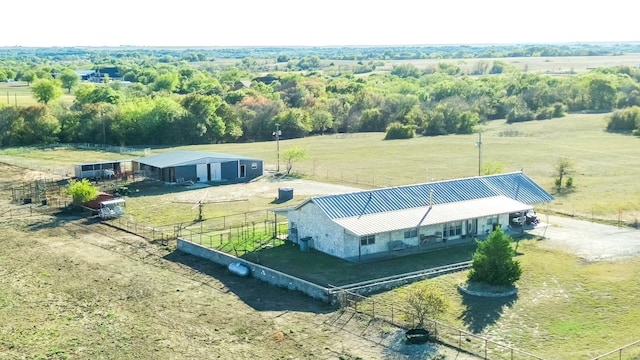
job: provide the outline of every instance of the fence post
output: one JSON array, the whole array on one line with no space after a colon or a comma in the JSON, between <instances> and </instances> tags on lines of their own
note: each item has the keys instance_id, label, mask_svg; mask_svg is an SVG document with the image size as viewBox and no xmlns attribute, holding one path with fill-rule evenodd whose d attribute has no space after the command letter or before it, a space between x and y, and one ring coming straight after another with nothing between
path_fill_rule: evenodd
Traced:
<instances>
[{"instance_id":1,"label":"fence post","mask_svg":"<svg viewBox=\"0 0 640 360\"><path fill-rule=\"evenodd\" d=\"M485 349L484 354L485 352L484 356L484 359L487 359L487 352L488 342L486 338L485 340L485 347L484 351Z\"/></svg>"},{"instance_id":2,"label":"fence post","mask_svg":"<svg viewBox=\"0 0 640 360\"><path fill-rule=\"evenodd\" d=\"M372 301L372 318L375 319L375 301Z\"/></svg>"}]
</instances>

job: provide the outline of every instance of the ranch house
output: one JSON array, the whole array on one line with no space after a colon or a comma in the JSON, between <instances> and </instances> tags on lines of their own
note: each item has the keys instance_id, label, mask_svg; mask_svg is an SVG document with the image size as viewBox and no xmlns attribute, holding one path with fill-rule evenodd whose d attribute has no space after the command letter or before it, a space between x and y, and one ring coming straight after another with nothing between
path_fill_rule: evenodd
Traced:
<instances>
[{"instance_id":1,"label":"ranch house","mask_svg":"<svg viewBox=\"0 0 640 360\"><path fill-rule=\"evenodd\" d=\"M202 182L246 182L263 175L263 160L231 154L190 151L174 151L141 158L133 160L134 171L150 178L169 183Z\"/></svg>"},{"instance_id":2,"label":"ranch house","mask_svg":"<svg viewBox=\"0 0 640 360\"><path fill-rule=\"evenodd\" d=\"M376 258L402 255L432 250L458 244L471 243L477 238L483 238L496 228L524 227L524 213L533 210L533 204L551 201L553 197L522 172L484 176L370 190L334 195L314 197L287 211L290 241L300 244L300 249L314 249L344 259L357 262Z\"/></svg>"}]
</instances>

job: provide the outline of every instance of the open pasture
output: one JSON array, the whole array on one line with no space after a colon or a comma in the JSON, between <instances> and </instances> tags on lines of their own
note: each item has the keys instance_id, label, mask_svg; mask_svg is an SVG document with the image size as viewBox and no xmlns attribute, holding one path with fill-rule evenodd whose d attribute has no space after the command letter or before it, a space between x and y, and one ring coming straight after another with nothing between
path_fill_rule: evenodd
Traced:
<instances>
[{"instance_id":1,"label":"open pasture","mask_svg":"<svg viewBox=\"0 0 640 360\"><path fill-rule=\"evenodd\" d=\"M17 81L15 82L0 82L0 105L25 106L36 105L38 103L31 91L30 85L23 81ZM68 94L65 89L63 96L58 100L66 104L70 104L73 102L74 98L73 94Z\"/></svg>"},{"instance_id":2,"label":"open pasture","mask_svg":"<svg viewBox=\"0 0 640 360\"><path fill-rule=\"evenodd\" d=\"M519 245L520 260L524 268L518 297L505 300L487 301L461 296L455 286L464 279L465 273L443 276L436 280L454 300L454 307L445 317L444 321L546 358L567 358L586 359L636 340L640 316L633 302L640 266L637 259L591 263L564 252L550 250L542 246L544 241L528 240ZM561 156L569 158L575 163L574 188L557 194L546 210L580 214L614 220L623 208L623 214L633 214L638 208L640 157L637 153L639 138L604 132L607 114L575 115L566 118L509 125L500 120L483 125L481 161L503 162L506 171L522 170L553 193L554 161ZM477 175L478 161L477 134L385 141L380 133L346 135L341 134L280 141L281 152L292 146L305 147L309 153L308 158L294 164L294 172L305 178L345 184L360 188L393 185ZM190 190L157 184L156 189L146 189L129 199L131 216L158 219L165 224L180 215L191 221L196 214L191 208L207 189ZM259 210L282 205L274 202L274 187L262 195L252 192L251 186L262 188L260 181L226 189L223 185L211 188L211 202L204 205L205 217L220 213L239 213L243 210ZM66 161L123 158L118 154L63 149L22 151L7 148L0 156L46 165L49 161L61 165ZM142 338L131 344L131 332L122 330L135 316L119 308L107 308L93 320L79 310L72 310L88 321L103 323L102 327L111 333L120 334L126 343L116 342L131 352L122 355L129 357L140 351L132 346L138 343L149 346ZM269 169L275 169L276 146L274 142L261 143L204 145L180 148L232 153L263 158ZM68 338L51 335L48 349L40 351L73 353ZM73 324L78 315L64 313L60 316L70 319L51 328L54 335ZM237 196L234 201L216 201L215 190L222 190L229 196ZM167 340L166 324L146 323L148 332L159 326ZM17 299L10 293L3 298L15 307ZM380 295L377 301L388 303L384 296L396 297L393 292ZM174 204L181 196L185 203L181 211ZM14 337L9 347L22 343L25 339ZM260 255L260 261L268 261L269 252ZM295 203L311 194L296 195ZM157 149L153 152L168 151L172 149ZM239 284L234 284L235 291L240 291ZM51 269L45 275L51 278ZM293 263L286 266L301 267Z\"/></svg>"},{"instance_id":3,"label":"open pasture","mask_svg":"<svg viewBox=\"0 0 640 360\"><path fill-rule=\"evenodd\" d=\"M554 195L556 200L541 206L541 210L551 211L588 218L633 224L640 218L640 152L640 138L621 134L607 133L605 129L608 114L570 114L564 118L508 124L502 119L482 125L482 152L477 148L478 134L429 137L418 137L408 140L385 141L383 133L336 134L280 141L281 153L294 146L307 149L308 157L293 164L293 172L312 180L344 184L363 189L375 187L394 186L478 175L478 163L495 162L502 164L505 172L521 170ZM179 148L232 153L263 158L268 168L274 169L277 155L275 142L245 144L224 144L193 146ZM555 163L560 158L569 158L573 165L573 188L558 191L553 187L556 175Z\"/></svg>"},{"instance_id":4,"label":"open pasture","mask_svg":"<svg viewBox=\"0 0 640 360\"><path fill-rule=\"evenodd\" d=\"M361 189L417 183L478 175L479 163L493 162L502 164L505 172L521 170L554 195L556 199L538 209L591 219L635 225L640 218L640 152L640 138L628 135L609 133L604 130L608 114L572 114L563 118L512 124L507 124L501 119L482 125L482 149L477 148L478 134L431 137L419 136L413 139L385 141L383 133L337 134L279 141L281 155L289 148L300 147L307 150L308 158L293 163L293 174L307 179L346 185ZM194 219L193 205L204 195L205 189L190 190L183 187L171 187L158 184L134 196L130 202L130 214L154 225L166 225L174 218L176 223ZM241 213L281 206L276 201L278 182L259 182L231 187L217 186L210 189L205 210L207 218L236 213ZM127 159L131 155L83 150L33 150L5 149L0 152L0 159L16 165L25 164L32 168L39 166L43 169L54 166L71 168L78 158L83 161ZM275 142L203 145L154 149L153 154L177 149L234 153L264 159L267 170L272 171L276 168L277 151ZM569 158L573 165L573 187L559 191L554 188L555 162L560 158ZM294 203L314 194L310 191L303 194L295 194ZM281 170L286 166L281 156L280 162Z\"/></svg>"}]
</instances>

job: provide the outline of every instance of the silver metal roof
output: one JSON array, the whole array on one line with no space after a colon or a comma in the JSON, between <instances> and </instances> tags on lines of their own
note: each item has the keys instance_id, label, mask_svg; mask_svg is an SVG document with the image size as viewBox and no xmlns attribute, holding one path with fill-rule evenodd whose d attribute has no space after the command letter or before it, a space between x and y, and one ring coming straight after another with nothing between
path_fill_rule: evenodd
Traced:
<instances>
[{"instance_id":1,"label":"silver metal roof","mask_svg":"<svg viewBox=\"0 0 640 360\"><path fill-rule=\"evenodd\" d=\"M528 205L554 200L550 194L521 172L514 172L505 174L482 176L395 187L316 197L310 199L302 203L299 208L312 201L331 219L337 219L404 210L424 207L430 204L438 205L503 196Z\"/></svg>"},{"instance_id":2,"label":"silver metal roof","mask_svg":"<svg viewBox=\"0 0 640 360\"><path fill-rule=\"evenodd\" d=\"M356 236L361 236L399 230L413 229L424 226L489 216L528 210L534 207L503 196L491 197L438 205L415 208L343 218L332 220Z\"/></svg>"},{"instance_id":3,"label":"silver metal roof","mask_svg":"<svg viewBox=\"0 0 640 360\"><path fill-rule=\"evenodd\" d=\"M136 159L135 162L159 168L164 168L178 166L191 165L199 163L207 163L222 162L238 160L250 160L261 161L261 160L233 154L225 153L200 152L196 151L173 151Z\"/></svg>"}]
</instances>

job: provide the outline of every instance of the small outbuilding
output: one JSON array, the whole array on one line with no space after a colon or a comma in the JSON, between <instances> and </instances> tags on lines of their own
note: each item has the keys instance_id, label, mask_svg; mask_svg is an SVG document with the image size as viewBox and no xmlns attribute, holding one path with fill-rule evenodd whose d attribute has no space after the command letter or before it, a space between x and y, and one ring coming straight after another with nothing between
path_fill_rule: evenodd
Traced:
<instances>
[{"instance_id":1,"label":"small outbuilding","mask_svg":"<svg viewBox=\"0 0 640 360\"><path fill-rule=\"evenodd\" d=\"M374 258L403 255L442 248L457 244L471 243L477 238L482 238L497 228L510 228L516 216L532 211L534 204L551 201L553 197L522 172L506 174L483 176L363 191L310 198L299 205L286 211L289 228L289 240L300 245L301 249L314 249L350 261L361 261Z\"/></svg>"},{"instance_id":2,"label":"small outbuilding","mask_svg":"<svg viewBox=\"0 0 640 360\"><path fill-rule=\"evenodd\" d=\"M118 160L116 161L106 161L86 163L76 164L74 166L75 177L79 179L90 178L88 179L101 178L106 178L125 177L132 172L132 160Z\"/></svg>"},{"instance_id":3,"label":"small outbuilding","mask_svg":"<svg viewBox=\"0 0 640 360\"><path fill-rule=\"evenodd\" d=\"M142 173L146 177L169 183L202 182L247 182L263 175L263 160L233 154L190 151L174 151L141 158L133 161L134 171Z\"/></svg>"}]
</instances>

